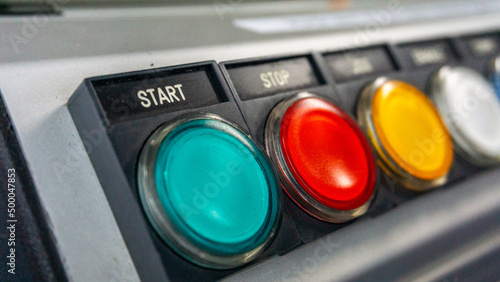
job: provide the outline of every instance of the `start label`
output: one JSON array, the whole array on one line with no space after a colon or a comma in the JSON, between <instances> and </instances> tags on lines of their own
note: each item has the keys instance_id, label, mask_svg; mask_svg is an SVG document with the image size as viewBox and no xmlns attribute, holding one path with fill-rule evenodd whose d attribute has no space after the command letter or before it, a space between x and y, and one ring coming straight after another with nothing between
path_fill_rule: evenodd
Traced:
<instances>
[{"instance_id":1,"label":"start label","mask_svg":"<svg viewBox=\"0 0 500 282\"><path fill-rule=\"evenodd\" d=\"M186 99L182 90L182 84L177 84L173 86L168 86L162 87L152 88L144 90L140 90L137 92L137 96L141 101L141 106L145 108L149 108L153 105L154 106L160 106L166 103L173 103L187 100Z\"/></svg>"},{"instance_id":2,"label":"start label","mask_svg":"<svg viewBox=\"0 0 500 282\"><path fill-rule=\"evenodd\" d=\"M111 122L128 120L151 115L197 108L219 103L224 100L214 85L211 74L211 65L201 67L184 69L160 69L135 73L129 73L111 77L91 79L92 84L108 120Z\"/></svg>"}]
</instances>

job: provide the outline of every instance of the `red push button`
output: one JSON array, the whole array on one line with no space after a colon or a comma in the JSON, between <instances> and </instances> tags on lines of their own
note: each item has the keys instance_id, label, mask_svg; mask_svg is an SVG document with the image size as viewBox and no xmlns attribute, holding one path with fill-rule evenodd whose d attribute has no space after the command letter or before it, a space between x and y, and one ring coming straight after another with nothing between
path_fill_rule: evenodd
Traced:
<instances>
[{"instance_id":1,"label":"red push button","mask_svg":"<svg viewBox=\"0 0 500 282\"><path fill-rule=\"evenodd\" d=\"M289 195L299 206L312 215L322 220L333 222L344 222L359 216L366 212L373 194L376 174L375 162L368 143L361 131L353 120L339 108L323 98L307 93L303 93L282 102L275 107L270 115L266 129L266 146L274 163L282 173L281 177L284 188Z\"/></svg>"}]
</instances>

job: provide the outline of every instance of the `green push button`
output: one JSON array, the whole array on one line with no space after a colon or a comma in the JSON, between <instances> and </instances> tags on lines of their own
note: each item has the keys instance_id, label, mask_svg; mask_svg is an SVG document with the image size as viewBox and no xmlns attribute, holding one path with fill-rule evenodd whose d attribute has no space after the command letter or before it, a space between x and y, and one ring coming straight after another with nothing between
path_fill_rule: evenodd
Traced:
<instances>
[{"instance_id":1,"label":"green push button","mask_svg":"<svg viewBox=\"0 0 500 282\"><path fill-rule=\"evenodd\" d=\"M265 155L252 139L235 126L219 118L196 118L171 126L164 127L168 132L153 142L157 147L153 170L149 169L147 174L154 180L155 192L160 204L152 209L143 198L146 210L151 220L151 210L160 209L168 224L167 233L163 237L175 250L195 263L214 268L225 268L232 267L245 263L249 259L242 256L260 250L275 232L280 213L280 203L279 190L273 169ZM192 250L183 250L182 245L192 245ZM213 261L202 261L208 256L213 256ZM157 228L162 236L163 229ZM164 224L157 221L153 225Z\"/></svg>"}]
</instances>

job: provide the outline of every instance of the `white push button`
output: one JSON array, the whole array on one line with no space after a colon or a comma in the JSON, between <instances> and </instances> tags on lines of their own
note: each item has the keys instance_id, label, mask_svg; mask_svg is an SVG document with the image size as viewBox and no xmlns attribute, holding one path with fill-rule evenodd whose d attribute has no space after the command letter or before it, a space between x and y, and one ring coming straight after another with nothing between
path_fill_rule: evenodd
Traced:
<instances>
[{"instance_id":1,"label":"white push button","mask_svg":"<svg viewBox=\"0 0 500 282\"><path fill-rule=\"evenodd\" d=\"M493 87L482 75L470 69L462 67L452 67L446 66L441 68L431 81L430 94L445 122L455 143L455 149L466 158L476 165L485 165L495 163L500 161L500 104Z\"/></svg>"}]
</instances>

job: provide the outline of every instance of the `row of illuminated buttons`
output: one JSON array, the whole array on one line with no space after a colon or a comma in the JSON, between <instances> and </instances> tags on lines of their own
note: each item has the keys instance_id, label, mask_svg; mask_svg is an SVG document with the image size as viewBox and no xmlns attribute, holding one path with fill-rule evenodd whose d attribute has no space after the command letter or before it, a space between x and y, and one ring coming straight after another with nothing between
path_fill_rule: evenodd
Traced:
<instances>
[{"instance_id":1,"label":"row of illuminated buttons","mask_svg":"<svg viewBox=\"0 0 500 282\"><path fill-rule=\"evenodd\" d=\"M497 94L492 84L475 71L462 67L444 66L429 81L430 100L416 88L406 83L381 77L364 88L358 101L358 125L347 113L327 99L310 93L300 93L279 103L268 116L265 132L266 155L250 135L231 122L212 114L193 115L162 126L153 133L142 150L138 168L138 181L141 200L152 225L160 235L175 251L197 264L212 268L232 268L253 260L265 249L279 228L282 206L279 183L294 202L309 214L324 221L338 223L351 220L366 212L374 196L376 168L372 148L380 166L388 175L409 189L423 191L445 183L453 160L453 148L465 158L477 165L491 165L500 161L500 104L497 96L500 78L500 71L493 76Z\"/></svg>"}]
</instances>

